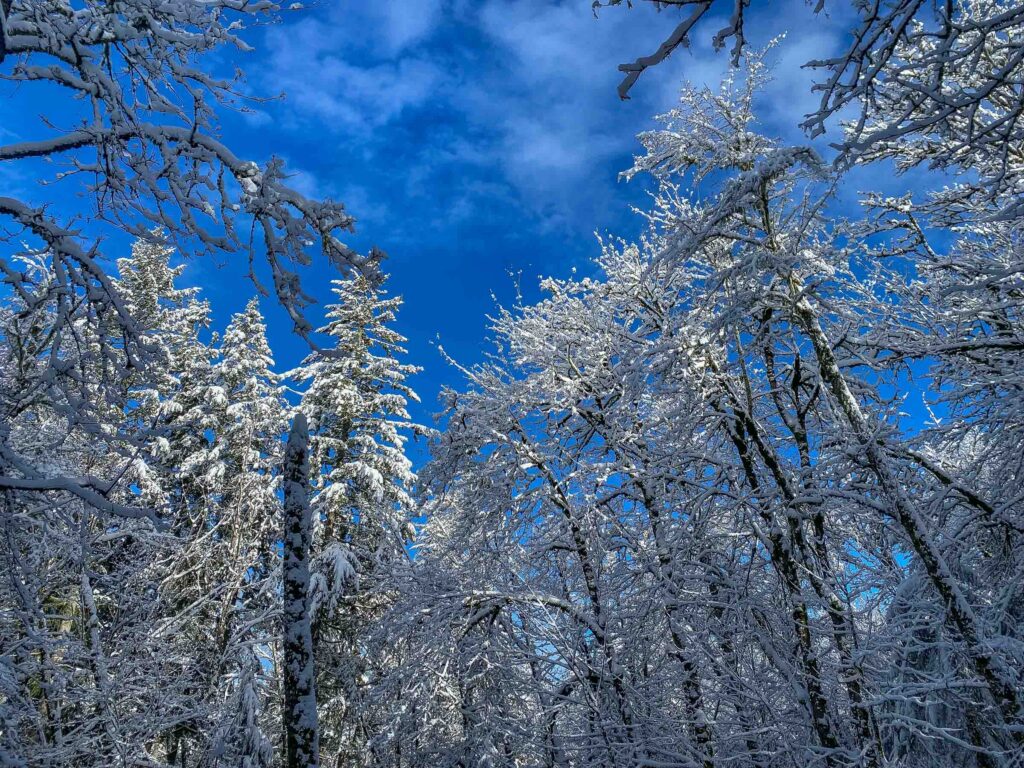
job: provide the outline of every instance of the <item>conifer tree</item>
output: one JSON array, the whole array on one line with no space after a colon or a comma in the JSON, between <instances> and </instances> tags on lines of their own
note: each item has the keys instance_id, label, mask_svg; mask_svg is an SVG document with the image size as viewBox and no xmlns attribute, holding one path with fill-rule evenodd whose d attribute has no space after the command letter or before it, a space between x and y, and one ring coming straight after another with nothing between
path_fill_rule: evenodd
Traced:
<instances>
[{"instance_id":1,"label":"conifer tree","mask_svg":"<svg viewBox=\"0 0 1024 768\"><path fill-rule=\"evenodd\" d=\"M199 289L177 287L185 265L171 266L174 249L156 229L150 239L141 239L133 243L130 256L118 260L117 288L153 350L156 363L143 371L135 371L127 383L130 415L140 428L150 432L149 451L138 456L131 469L131 478L140 488L146 502L163 509L171 525L177 530L181 527L184 501L180 463L202 454L204 423L203 410L191 407L190 400L206 400L199 390L212 384L212 351L199 337L209 325L209 304L199 298Z\"/></svg>"},{"instance_id":2,"label":"conifer tree","mask_svg":"<svg viewBox=\"0 0 1024 768\"><path fill-rule=\"evenodd\" d=\"M206 418L212 440L202 466L208 508L204 534L190 541L190 558L201 564L203 598L202 653L204 690L210 698L209 711L219 733L225 734L220 742L208 742L213 755L229 747L245 751L232 759L261 766L266 760L270 716L257 693L268 689L260 680L273 665L278 557L275 553L281 524L280 467L287 410L274 364L257 298L253 299L229 322L219 348L219 358L212 370L214 384ZM247 735L239 735L234 727L244 722Z\"/></svg>"},{"instance_id":3,"label":"conifer tree","mask_svg":"<svg viewBox=\"0 0 1024 768\"><path fill-rule=\"evenodd\" d=\"M392 327L401 301L361 278L334 282L335 301L327 309L327 323L320 331L332 341L322 352L308 358L294 376L308 383L300 408L310 421L313 504L317 527L311 591L314 636L322 680L320 694L325 713L323 726L324 752L336 752L345 765L360 758L369 734L376 730L365 699L376 677L380 660L365 652L362 643L368 625L388 603L388 574L404 556L413 503L409 493L415 478L405 451L405 430L411 429L406 404L417 397L405 381L419 369L400 361L405 339Z\"/></svg>"}]
</instances>

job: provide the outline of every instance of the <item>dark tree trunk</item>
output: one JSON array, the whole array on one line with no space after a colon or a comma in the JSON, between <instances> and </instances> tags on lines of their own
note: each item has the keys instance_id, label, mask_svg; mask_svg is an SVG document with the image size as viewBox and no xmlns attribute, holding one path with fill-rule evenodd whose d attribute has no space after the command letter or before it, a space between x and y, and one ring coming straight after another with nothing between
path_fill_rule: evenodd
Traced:
<instances>
[{"instance_id":1,"label":"dark tree trunk","mask_svg":"<svg viewBox=\"0 0 1024 768\"><path fill-rule=\"evenodd\" d=\"M284 724L287 768L319 768L319 740L313 648L308 602L310 575L309 556L311 540L311 515L308 497L308 430L305 416L297 413L289 435L283 465L284 499L283 585Z\"/></svg>"}]
</instances>

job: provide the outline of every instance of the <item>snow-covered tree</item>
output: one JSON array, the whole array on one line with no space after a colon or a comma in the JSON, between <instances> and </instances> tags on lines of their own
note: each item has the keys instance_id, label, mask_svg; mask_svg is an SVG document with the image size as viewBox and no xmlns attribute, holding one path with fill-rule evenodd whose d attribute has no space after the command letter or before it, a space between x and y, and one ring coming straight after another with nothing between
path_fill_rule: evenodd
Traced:
<instances>
[{"instance_id":1,"label":"snow-covered tree","mask_svg":"<svg viewBox=\"0 0 1024 768\"><path fill-rule=\"evenodd\" d=\"M323 722L323 751L341 761L359 760L368 737L385 724L374 722L364 698L374 682L381 659L365 649L366 630L388 604L392 570L404 559L414 509L410 491L415 479L405 452L406 432L412 429L406 404L417 397L405 381L419 369L401 361L404 339L393 327L401 298L385 296L382 289L361 278L334 282L335 301L327 308L327 324L319 330L331 341L322 351L309 357L292 376L306 384L299 410L309 419L312 505L317 523L314 547L311 604L314 637L321 679L319 690L325 711Z\"/></svg>"},{"instance_id":2,"label":"snow-covered tree","mask_svg":"<svg viewBox=\"0 0 1024 768\"><path fill-rule=\"evenodd\" d=\"M278 558L275 549L281 527L280 472L287 409L276 374L258 301L254 299L232 318L219 345L219 358L188 399L199 420L183 435L192 451L177 468L181 549L175 561L169 564L165 585L179 607L192 615L178 637L192 659L193 693L201 719L184 727L174 737L183 743L174 750L185 748L209 755L203 759L228 759L228 747L256 750L231 759L260 765L266 747L259 726L270 727L267 712L253 709L259 700L255 692L268 690L260 678L273 666ZM252 734L241 739L236 730L240 706L250 709L243 722ZM172 441L171 455L180 452Z\"/></svg>"},{"instance_id":3,"label":"snow-covered tree","mask_svg":"<svg viewBox=\"0 0 1024 768\"><path fill-rule=\"evenodd\" d=\"M843 160L932 166L953 176L940 192L920 198L866 194L860 211L835 207L846 166L764 135L755 119L765 57L743 49L744 1L721 34L741 65L718 90L685 87L678 105L639 138L644 151L625 175L647 174L657 188L638 241L604 240L589 276L542 280L543 300L495 312L493 353L467 369L465 391L444 390L444 431L426 431L410 423L411 377L392 299L372 273L336 281L326 323L315 335L301 318L302 292L290 267L314 240L340 265L371 273L374 266L331 239L349 221L338 205L313 203L285 188L277 162L262 170L236 159L214 135L213 108L234 92L198 69L201 55L240 41L236 19L275 10L266 3L0 1L0 61L20 83L47 80L79 92L90 109L80 128L0 148L0 164L61 155L92 178L97 210L142 238L109 276L100 253L43 211L0 197L0 212L37 238L0 265L7 290L0 301L0 766L460 767L1014 768L1024 747L1024 400L1019 373L1024 367L1024 245L1019 191L1020 9L1002 0L972 0L941 7L908 0L857 5L860 23L851 51L819 65L831 73L812 132L845 104L861 106L840 150ZM246 216L263 236L278 294L316 350L291 374L294 390L276 372L257 298L207 339L211 310L195 288L181 288L174 239L229 254L242 248L232 227ZM654 58L627 69L628 81L669 53L715 3L684 1L692 16ZM417 480L406 452L409 434L431 434L433 455Z\"/></svg>"},{"instance_id":4,"label":"snow-covered tree","mask_svg":"<svg viewBox=\"0 0 1024 768\"><path fill-rule=\"evenodd\" d=\"M608 243L598 264L599 278L544 281L546 301L498 314L491 361L469 370L469 391L448 394L447 426L427 470L429 523L405 595L390 619L410 641L402 654L400 691L428 711L407 711L393 733L389 759L448 764L639 765L1002 765L1020 750L1020 665L1016 502L985 481L989 466L1013 487L1007 464L987 452L994 439L1009 456L1015 430L985 428L1008 418L998 403L1004 354L1014 354L1016 295L1000 276L1015 248L990 225L964 225L963 270L947 257L931 256L904 209L873 225L852 225L829 214L835 178L808 147L787 147L758 133L753 111L764 67L756 57L718 92L688 88L658 129L640 136L645 150L630 173L652 173L660 185L645 238L638 244ZM902 414L908 382L957 419L914 429ZM428 722L445 721L434 739L422 739ZM999 574L1013 585L999 590L983 574ZM972 354L971 365L954 361L957 352Z\"/></svg>"},{"instance_id":5,"label":"snow-covered tree","mask_svg":"<svg viewBox=\"0 0 1024 768\"><path fill-rule=\"evenodd\" d=\"M419 400L405 381L419 369L401 361L405 339L392 327L402 299L385 297L382 290L362 278L334 282L335 301L327 307L327 324L319 331L330 339L330 345L309 357L294 375L308 384L300 405L310 422L316 510L323 524L323 541L348 543L362 558L373 560L376 550L402 543L411 502L408 491L416 480L404 451L406 440L404 430L411 428L407 408L408 400Z\"/></svg>"},{"instance_id":6,"label":"snow-covered tree","mask_svg":"<svg viewBox=\"0 0 1024 768\"><path fill-rule=\"evenodd\" d=\"M1024 12L1014 0L965 0L939 4L922 0L881 0L851 3L855 21L837 54L805 65L822 73L822 79L812 87L822 96L817 110L804 116L802 126L813 135L824 133L830 120L841 114L855 114L843 127L846 135L836 143L843 161L870 161L895 154L904 166L923 163L965 175L960 193L992 200L1006 194L1004 202L1014 208L1014 196L1020 195L1023 100L1019 86L1024 69L1021 42L1024 31ZM625 75L618 90L625 99L641 74L689 43L690 34L717 11L729 9L727 23L712 36L716 50L729 44L734 67L748 46L746 35L751 0L648 0L662 12L682 10L684 17L654 52L618 67ZM622 5L622 0L597 0L593 8ZM825 12L828 4L822 0L813 5L814 14ZM980 181L973 178L972 172L981 172Z\"/></svg>"},{"instance_id":7,"label":"snow-covered tree","mask_svg":"<svg viewBox=\"0 0 1024 768\"><path fill-rule=\"evenodd\" d=\"M14 300L5 309L2 341L3 371L12 388L4 387L2 425L6 446L3 463L12 472L4 486L2 553L5 577L2 585L4 669L20 694L4 701L4 760L14 765L127 765L161 753L160 734L176 722L185 703L176 688L152 685L179 670L184 662L162 625L172 613L160 590L156 563L175 554L175 542L159 531L169 517L161 454L169 431L159 400L173 388L167 352L176 342L160 338L160 324L177 310L162 308L160 302L190 304L191 296L176 296L170 280L150 291L129 286L127 296L152 300L151 312L137 324L154 348L160 345L162 366L148 366L149 380L138 370L111 376L104 344L94 335L105 326L88 315L88 305L69 305L70 316L61 321L41 306ZM168 254L137 252L122 264L130 283L134 269L159 274ZM71 478L66 488L52 489L48 480L29 482L37 474ZM53 265L41 260L33 266L42 282ZM131 478L119 484L98 477ZM55 381L55 370L68 381ZM61 328L75 329L69 338Z\"/></svg>"},{"instance_id":8,"label":"snow-covered tree","mask_svg":"<svg viewBox=\"0 0 1024 768\"><path fill-rule=\"evenodd\" d=\"M68 378L59 356L39 358L38 365L49 364L51 386L65 387L83 417L122 386L125 372L159 362L159 349L153 349L107 268L110 258L91 237L107 226L155 241L154 226L192 250L225 255L263 250L277 295L302 336L310 331L302 309L311 301L299 282L298 269L309 263L314 246L339 270L374 274L378 255L359 256L337 238L352 225L352 219L339 203L312 201L288 185L281 160L272 157L262 166L237 156L218 136L217 112L244 99L235 81L213 76L214 59L232 49L245 51L244 25L273 17L278 7L268 1L208 0L74 0L12 0L3 4L0 63L5 77L27 89L53 87L56 94L68 94L63 113L42 119L38 136L0 145L0 168L24 170L39 180L78 186L90 209L62 214L8 195L0 196L0 217L6 221L2 240L10 246L0 261L3 285L30 313L48 316L54 349L77 342L88 331L102 363L94 392L83 391L80 377ZM90 484L15 468L25 462L0 434L0 448L14 463L4 463L5 482L92 495ZM77 228L70 223L74 214L86 214L97 227ZM45 256L51 268L36 269L37 256ZM259 236L240 235L235 224L245 222L243 229Z\"/></svg>"},{"instance_id":9,"label":"snow-covered tree","mask_svg":"<svg viewBox=\"0 0 1024 768\"><path fill-rule=\"evenodd\" d=\"M184 270L184 264L170 265L176 250L156 233L151 233L156 240L139 240L133 243L130 257L119 259L116 285L128 310L136 321L160 362L146 369L135 369L125 380L129 414L142 430L149 430L148 450L139 453L129 469L127 478L139 488L143 502L176 519L183 499L173 487L180 478L177 463L196 450L195 434L203 431L204 425L195 419L201 415L190 410L186 400L193 396L197 378L211 384L211 350L199 338L210 322L208 302L199 299L198 288L179 288L177 284ZM170 494L175 494L172 511Z\"/></svg>"}]
</instances>

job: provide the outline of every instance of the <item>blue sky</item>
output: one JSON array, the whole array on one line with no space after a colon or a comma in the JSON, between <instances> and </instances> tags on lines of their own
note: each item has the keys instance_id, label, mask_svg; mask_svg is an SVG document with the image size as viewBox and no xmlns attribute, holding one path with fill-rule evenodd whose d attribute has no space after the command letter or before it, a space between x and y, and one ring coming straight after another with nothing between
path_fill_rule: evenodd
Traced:
<instances>
[{"instance_id":1,"label":"blue sky","mask_svg":"<svg viewBox=\"0 0 1024 768\"><path fill-rule=\"evenodd\" d=\"M246 36L256 50L220 64L242 66L252 94L288 96L255 105L253 113L224 115L222 133L237 154L262 162L272 153L284 158L302 192L342 200L359 221L351 243L362 251L374 244L386 250L391 291L406 299L399 328L409 338L410 360L426 369L414 382L424 401L414 417L429 424L441 385L461 386L460 375L437 353L437 341L463 365L478 361L486 348L486 316L498 302L512 304L518 282L527 301L537 296L537 276L588 272L597 248L594 232L633 237L642 225L629 206L645 204L646 183L617 181L638 148L634 135L652 126L651 116L673 106L683 79L716 85L729 64L727 54L711 51L710 38L726 19L710 17L697 31L692 49L677 51L667 63L644 74L625 103L617 98L618 64L654 50L680 17L673 8L658 13L647 3L603 9L595 19L590 0L383 0L373 3L339 0L284 14L283 24L250 29ZM796 126L817 101L810 88L815 76L800 64L838 49L850 21L823 14L817 16L800 0L784 0L752 11L747 19L750 44L759 47L778 34L789 33L774 55L776 80L763 97L763 128L793 141L804 141ZM244 264L194 260L186 275L212 301L218 327L243 306L254 291L243 279ZM52 113L52 95L0 85L8 107L0 140L39 138L41 111ZM306 351L271 298L263 303L279 368L292 367ZM30 196L74 205L70 187L33 189ZM16 188L32 187L31 171L0 171L0 182ZM332 275L321 264L312 269L310 284L323 299ZM902 193L911 180L886 177L869 184Z\"/></svg>"}]
</instances>

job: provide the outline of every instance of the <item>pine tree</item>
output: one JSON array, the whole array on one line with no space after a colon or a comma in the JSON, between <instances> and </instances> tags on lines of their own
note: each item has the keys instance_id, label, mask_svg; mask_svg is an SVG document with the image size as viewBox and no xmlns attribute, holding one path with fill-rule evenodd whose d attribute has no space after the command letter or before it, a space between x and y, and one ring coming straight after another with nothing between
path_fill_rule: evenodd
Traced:
<instances>
[{"instance_id":1,"label":"pine tree","mask_svg":"<svg viewBox=\"0 0 1024 768\"><path fill-rule=\"evenodd\" d=\"M190 542L190 558L201 564L204 607L203 648L201 673L211 715L218 731L232 734L232 724L238 724L239 707L248 708L245 723L251 735L211 744L211 757L227 746L248 751L231 759L260 764L267 742L263 728L268 716L255 692L266 689L256 681L264 674L259 658L264 656L268 670L272 664L277 559L276 550L281 517L279 470L287 410L272 357L258 301L254 298L230 321L219 348L220 357L213 369L214 386L208 403L207 428L213 438L201 467L207 502L204 534Z\"/></svg>"},{"instance_id":2,"label":"pine tree","mask_svg":"<svg viewBox=\"0 0 1024 768\"><path fill-rule=\"evenodd\" d=\"M141 429L150 431L149 451L140 455L133 464L131 474L147 502L166 511L173 529L180 530L183 500L181 484L181 461L201 455L204 441L203 409L195 409L193 400L206 400L199 390L212 384L212 350L200 340L200 335L209 325L209 306L205 300L199 300L199 288L178 288L177 283L184 271L184 265L170 266L175 250L164 238L161 230L154 230L149 239L135 241L130 257L118 260L119 277L116 284L159 364L154 364L143 371L134 371L127 383L129 414Z\"/></svg>"},{"instance_id":3,"label":"pine tree","mask_svg":"<svg viewBox=\"0 0 1024 768\"><path fill-rule=\"evenodd\" d=\"M310 424L313 509L318 522L311 591L314 635L322 681L319 689L325 712L323 728L324 751L336 752L345 765L360 758L368 735L377 728L364 700L375 679L378 660L367 656L363 640L368 625L388 605L388 572L404 555L404 545L411 534L409 518L413 505L409 492L415 479L405 452L405 431L412 428L407 410L408 399L417 399L405 380L419 369L399 361L405 339L391 327L402 299L385 297L383 290L359 278L334 282L335 302L328 307L328 322L321 330L333 342L322 352L309 358L294 375L308 384L300 406Z\"/></svg>"}]
</instances>

